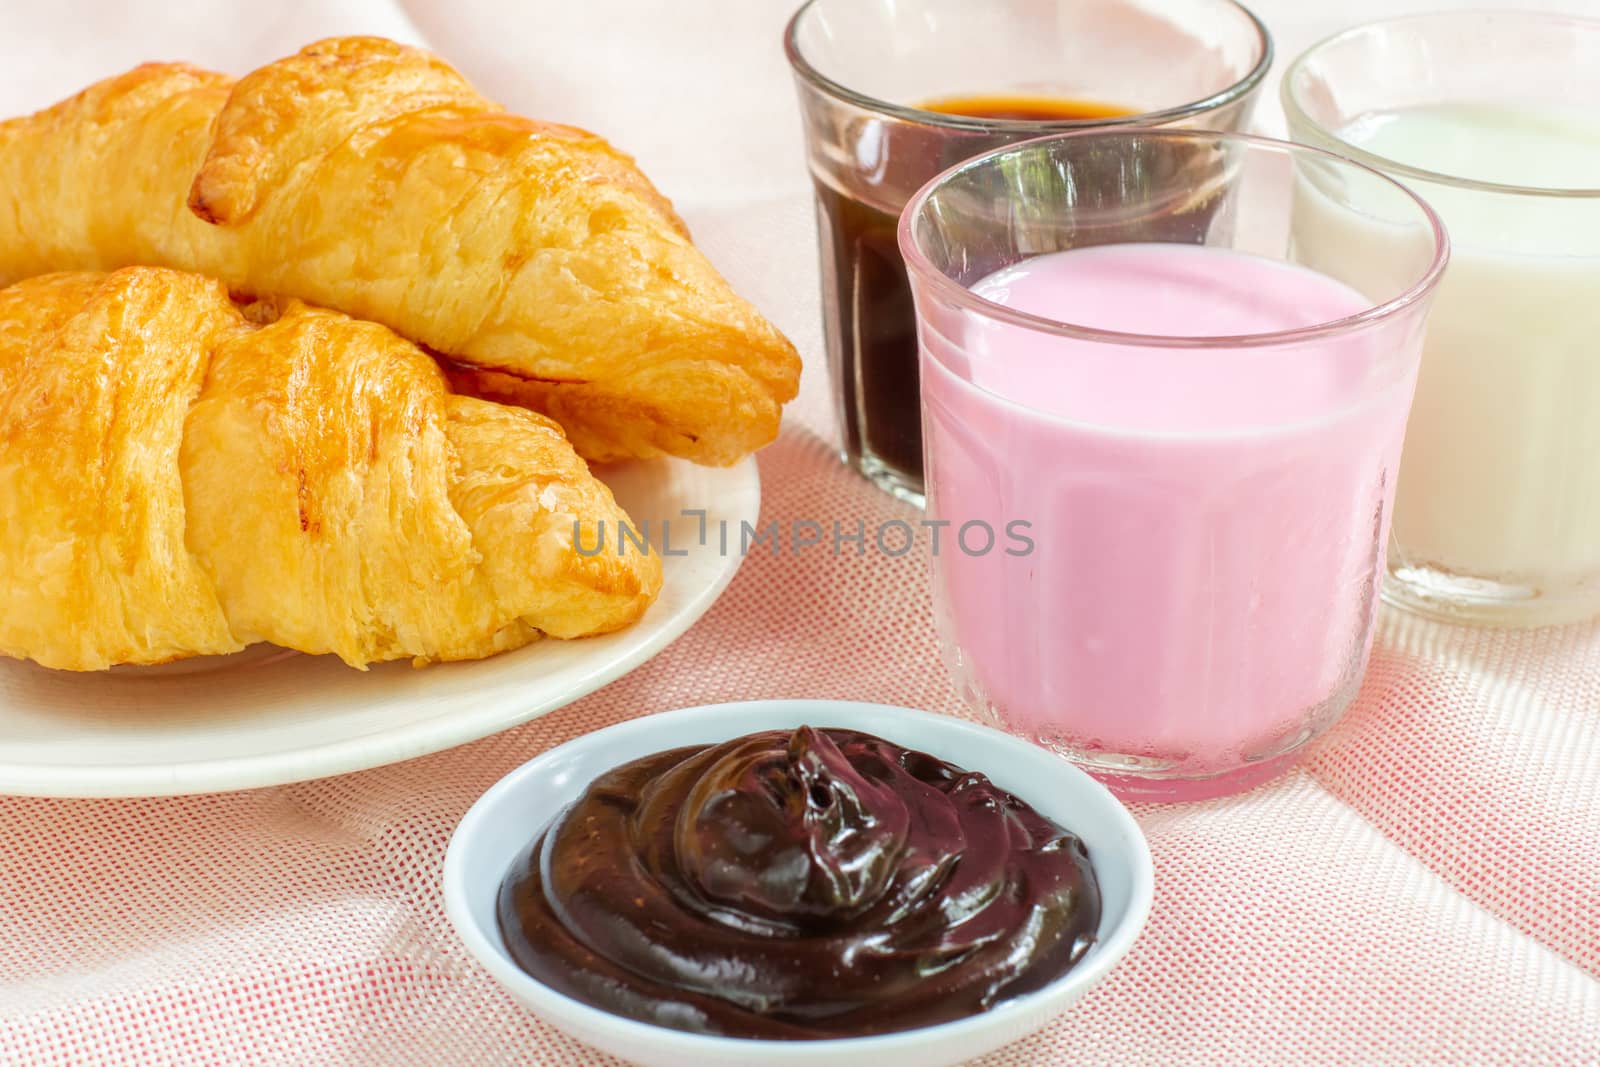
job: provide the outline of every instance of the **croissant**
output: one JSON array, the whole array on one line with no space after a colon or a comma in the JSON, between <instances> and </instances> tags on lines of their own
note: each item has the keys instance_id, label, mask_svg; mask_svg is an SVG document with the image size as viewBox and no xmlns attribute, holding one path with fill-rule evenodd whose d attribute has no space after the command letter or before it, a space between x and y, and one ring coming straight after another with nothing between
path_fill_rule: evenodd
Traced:
<instances>
[{"instance_id":1,"label":"croissant","mask_svg":"<svg viewBox=\"0 0 1600 1067\"><path fill-rule=\"evenodd\" d=\"M793 346L726 283L693 244L673 208L626 157L593 133L505 114L435 55L378 38L325 40L237 80L182 64L145 64L37 114L0 123L0 180L10 204L0 204L0 284L47 271L157 264L213 275L246 294L285 294L381 323L459 364L458 387L533 408L559 421L580 453L594 461L671 454L710 464L730 464L776 437L782 404L796 395L800 364Z\"/></svg>"},{"instance_id":2,"label":"croissant","mask_svg":"<svg viewBox=\"0 0 1600 1067\"><path fill-rule=\"evenodd\" d=\"M476 658L523 645L541 634L574 637L622 628L640 616L661 586L657 555L578 552L576 522L590 546L597 526L627 518L551 421L532 413L450 393L435 361L385 328L289 300L237 308L220 282L162 268L126 268L110 274L74 273L38 277L0 291L0 605L0 652L58 668L88 670L234 651L260 640L311 653L334 653L353 666L400 658L422 661Z\"/></svg>"}]
</instances>

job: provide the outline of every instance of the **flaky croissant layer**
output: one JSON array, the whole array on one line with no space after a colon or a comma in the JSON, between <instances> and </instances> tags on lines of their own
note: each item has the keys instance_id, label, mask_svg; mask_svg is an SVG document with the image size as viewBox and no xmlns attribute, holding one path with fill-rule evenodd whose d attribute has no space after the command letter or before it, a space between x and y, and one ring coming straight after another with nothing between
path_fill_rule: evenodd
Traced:
<instances>
[{"instance_id":1,"label":"flaky croissant layer","mask_svg":"<svg viewBox=\"0 0 1600 1067\"><path fill-rule=\"evenodd\" d=\"M669 453L712 464L729 464L774 439L784 403L796 393L800 362L791 344L730 288L692 243L680 219L628 158L591 133L505 114L432 54L376 37L321 41L237 80L181 64L145 64L35 115L0 123L0 184L13 198L10 211L0 204L0 282L49 271L156 263L221 277L237 292L286 294L382 323L462 365L461 387L549 414L564 426L580 454L601 460Z\"/></svg>"},{"instance_id":2,"label":"flaky croissant layer","mask_svg":"<svg viewBox=\"0 0 1600 1067\"><path fill-rule=\"evenodd\" d=\"M155 267L43 276L0 290L0 604L0 652L59 668L85 670L231 652L260 640L311 653L335 653L351 665L406 658L424 661L475 658L520 646L542 634L573 637L615 630L639 618L661 587L660 560L635 553L583 556L574 545L574 527L627 522L627 517L552 422L533 413L451 394L436 363L387 328L289 300L239 309L218 281Z\"/></svg>"}]
</instances>

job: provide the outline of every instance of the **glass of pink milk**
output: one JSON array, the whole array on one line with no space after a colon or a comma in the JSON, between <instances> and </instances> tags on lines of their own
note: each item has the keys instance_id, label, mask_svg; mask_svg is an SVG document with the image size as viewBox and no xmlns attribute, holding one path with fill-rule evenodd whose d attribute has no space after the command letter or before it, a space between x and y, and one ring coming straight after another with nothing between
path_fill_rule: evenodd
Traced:
<instances>
[{"instance_id":1,"label":"glass of pink milk","mask_svg":"<svg viewBox=\"0 0 1600 1067\"><path fill-rule=\"evenodd\" d=\"M1284 770L1354 699L1370 648L1401 443L1419 363L1428 306L1449 254L1444 231L1427 205L1389 177L1321 150L1232 133L1130 130L1060 135L988 152L939 175L908 203L899 233L918 313L929 520L946 524L933 557L934 601L947 661L964 696L1006 728L1063 753L1126 797L1177 800L1237 792ZM1348 212L1374 234L1370 271L1345 269L1338 280L1301 265L1290 218L1311 194L1323 211Z\"/></svg>"}]
</instances>

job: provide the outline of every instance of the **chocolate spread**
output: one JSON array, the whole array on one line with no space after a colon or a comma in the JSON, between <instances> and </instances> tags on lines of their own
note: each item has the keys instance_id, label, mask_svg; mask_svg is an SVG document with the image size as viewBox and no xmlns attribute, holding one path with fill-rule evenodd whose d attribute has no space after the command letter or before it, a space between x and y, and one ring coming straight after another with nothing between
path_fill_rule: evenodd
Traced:
<instances>
[{"instance_id":1,"label":"chocolate spread","mask_svg":"<svg viewBox=\"0 0 1600 1067\"><path fill-rule=\"evenodd\" d=\"M601 776L533 842L500 889L500 928L517 963L546 985L604 1010L671 1028L740 1037L815 1039L897 1031L962 1018L1049 983L1073 965L1092 944L1100 917L1099 888L1082 842L982 776L864 733L803 727L793 732L765 731L713 746L675 749L629 763Z\"/></svg>"}]
</instances>

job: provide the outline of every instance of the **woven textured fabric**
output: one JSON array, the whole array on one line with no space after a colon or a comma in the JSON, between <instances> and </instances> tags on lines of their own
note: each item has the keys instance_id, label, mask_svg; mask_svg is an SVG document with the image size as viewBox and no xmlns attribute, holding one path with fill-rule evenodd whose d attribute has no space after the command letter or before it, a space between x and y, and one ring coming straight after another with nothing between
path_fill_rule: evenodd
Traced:
<instances>
[{"instance_id":1,"label":"woven textured fabric","mask_svg":"<svg viewBox=\"0 0 1600 1067\"><path fill-rule=\"evenodd\" d=\"M573 1065L608 1063L516 1007L468 957L444 918L438 882L449 832L469 804L499 776L552 745L621 719L696 703L789 696L878 700L963 715L937 657L922 558L813 551L796 558L757 550L724 596L693 630L644 667L579 703L497 736L428 758L323 781L233 794L135 801L0 800L0 1063ZM1600 626L1512 634L1452 629L1388 613L1359 702L1300 769L1247 795L1202 804L1138 809L1156 860L1156 902L1142 941L1104 984L1047 1031L983 1060L984 1067L1042 1064L1600 1064ZM344 3L275 5L267 24L258 5L153 4L142 12L61 2L7 13L0 112L34 108L144 58L186 58L239 71L326 33L365 30L432 44L510 107L599 129L629 149L681 207L708 253L804 350L809 371L781 441L762 455L763 520L876 524L915 515L842 470L835 456L817 309L815 241L793 101L777 41L789 0L685 4L631 0ZM1437 2L1257 0L1285 58L1339 25ZM1269 96L1260 125L1280 128Z\"/></svg>"}]
</instances>

